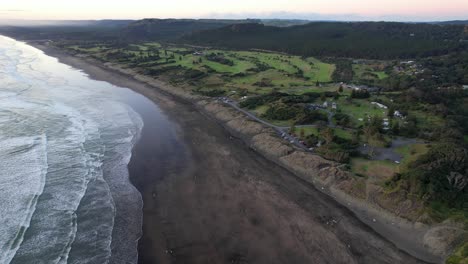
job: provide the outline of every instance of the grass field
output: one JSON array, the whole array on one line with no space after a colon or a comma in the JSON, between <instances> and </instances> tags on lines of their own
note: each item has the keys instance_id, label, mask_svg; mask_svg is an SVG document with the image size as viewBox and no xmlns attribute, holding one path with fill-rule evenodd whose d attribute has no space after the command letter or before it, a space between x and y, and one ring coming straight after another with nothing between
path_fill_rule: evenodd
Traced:
<instances>
[{"instance_id":1,"label":"grass field","mask_svg":"<svg viewBox=\"0 0 468 264\"><path fill-rule=\"evenodd\" d=\"M379 70L374 67L370 65L360 64L353 64L352 66L355 78L356 81L361 80L367 80L384 79L388 77L388 74L383 71Z\"/></svg>"},{"instance_id":2,"label":"grass field","mask_svg":"<svg viewBox=\"0 0 468 264\"><path fill-rule=\"evenodd\" d=\"M351 171L358 175L359 175L379 181L384 181L390 179L395 173L399 172L399 166L393 162L384 160L385 161L377 160L369 160L361 158L352 158L351 161Z\"/></svg>"},{"instance_id":3,"label":"grass field","mask_svg":"<svg viewBox=\"0 0 468 264\"><path fill-rule=\"evenodd\" d=\"M403 156L402 165L402 166L406 167L410 165L412 162L416 161L418 157L425 154L429 151L430 147L426 144L420 143L419 144L415 144L407 145L400 147L396 149L396 152L402 155Z\"/></svg>"},{"instance_id":4,"label":"grass field","mask_svg":"<svg viewBox=\"0 0 468 264\"><path fill-rule=\"evenodd\" d=\"M337 109L343 113L350 115L353 123L358 126L363 124L367 121L369 117L378 116L384 118L387 114L387 109L382 109L370 103L373 100L359 99L354 99L348 100L341 96L337 102Z\"/></svg>"},{"instance_id":5,"label":"grass field","mask_svg":"<svg viewBox=\"0 0 468 264\"><path fill-rule=\"evenodd\" d=\"M199 51L193 48L160 45L160 43L145 43L141 44L132 44L125 48L119 49L100 46L85 48L74 45L67 48L86 53L105 60L107 53L118 51L131 56L120 62L158 70L166 67L179 66L188 70L196 70L209 73L206 79L198 79L199 86L208 86L226 91L244 89L253 94L265 94L274 90L290 93L301 93L309 91L317 91L316 82L325 83L331 82L331 77L335 69L335 65L322 62L315 58L305 58L274 53L250 51L229 51L212 49ZM213 54L233 63L219 63L223 61L210 60L208 56ZM160 58L153 60L142 59L156 55ZM213 79L222 79L223 81L213 85Z\"/></svg>"},{"instance_id":6,"label":"grass field","mask_svg":"<svg viewBox=\"0 0 468 264\"><path fill-rule=\"evenodd\" d=\"M304 126L302 126L297 128L297 132L298 134L301 129L304 129L304 134L306 137L310 135L315 135L315 136L319 135L319 131L317 127L309 126L302 127ZM335 128L333 129L335 136L345 139L351 139L352 137L352 132L350 131L339 128Z\"/></svg>"}]
</instances>

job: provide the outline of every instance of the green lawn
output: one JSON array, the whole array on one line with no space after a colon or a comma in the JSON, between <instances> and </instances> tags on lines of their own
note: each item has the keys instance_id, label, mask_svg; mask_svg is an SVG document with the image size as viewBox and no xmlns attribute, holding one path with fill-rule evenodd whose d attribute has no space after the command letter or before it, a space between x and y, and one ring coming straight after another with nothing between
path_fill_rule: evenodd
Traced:
<instances>
[{"instance_id":1,"label":"green lawn","mask_svg":"<svg viewBox=\"0 0 468 264\"><path fill-rule=\"evenodd\" d=\"M419 157L422 155L426 154L429 150L429 146L427 144L419 143L418 144L414 144L402 146L396 149L396 152L402 155L403 157L402 165L407 166L414 161Z\"/></svg>"},{"instance_id":2,"label":"green lawn","mask_svg":"<svg viewBox=\"0 0 468 264\"><path fill-rule=\"evenodd\" d=\"M355 77L356 80L365 79L369 80L374 79L384 79L388 77L388 74L383 71L375 70L372 66L364 64L353 64L352 66Z\"/></svg>"},{"instance_id":3,"label":"green lawn","mask_svg":"<svg viewBox=\"0 0 468 264\"><path fill-rule=\"evenodd\" d=\"M297 134L299 134L300 130L303 129L304 129L304 134L307 138L308 135L313 135L318 136L319 134L318 128L313 126L308 126L304 127L300 126L302 127L297 127ZM345 139L351 139L352 137L352 132L350 131L339 128L334 128L333 131L334 129L335 136Z\"/></svg>"},{"instance_id":4,"label":"green lawn","mask_svg":"<svg viewBox=\"0 0 468 264\"><path fill-rule=\"evenodd\" d=\"M371 104L371 100L363 99L352 99L349 101L344 97L340 97L337 102L337 108L343 113L350 115L353 122L357 125L361 125L365 123L369 117L375 116L379 116L385 119L387 114L387 109L381 109L375 105ZM358 120L362 119L363 121Z\"/></svg>"},{"instance_id":5,"label":"green lawn","mask_svg":"<svg viewBox=\"0 0 468 264\"><path fill-rule=\"evenodd\" d=\"M410 111L408 115L413 116L417 119L418 125L418 126L424 129L425 128L443 127L445 124L445 122L442 117L434 115L430 113L422 111Z\"/></svg>"},{"instance_id":6,"label":"green lawn","mask_svg":"<svg viewBox=\"0 0 468 264\"><path fill-rule=\"evenodd\" d=\"M163 46L159 43L153 42L138 44L130 44L129 48L122 51L134 58L124 59L119 63L127 64L138 63L140 56L147 57L155 52L156 48L159 52L160 60L140 62L140 66L144 68L150 67L154 69L159 69L169 66L180 66L187 69L193 69L209 73L209 75L220 75L224 79L217 88L227 90L234 90L245 89L254 94L265 94L274 90L283 92L299 94L310 91L336 90L338 87L315 88L316 80L322 83L330 82L332 73L335 69L335 65L322 62L314 57L305 59L298 56L292 56L276 53L245 51L229 51L213 49L202 51L206 55L198 56L192 54L198 49L175 46ZM97 57L104 58L109 50L101 47L81 48L75 45L68 48L82 52L89 53ZM232 66L208 60L206 54L215 53L233 62ZM212 80L207 80L206 84L215 89ZM204 80L199 80L199 86L205 85Z\"/></svg>"}]
</instances>

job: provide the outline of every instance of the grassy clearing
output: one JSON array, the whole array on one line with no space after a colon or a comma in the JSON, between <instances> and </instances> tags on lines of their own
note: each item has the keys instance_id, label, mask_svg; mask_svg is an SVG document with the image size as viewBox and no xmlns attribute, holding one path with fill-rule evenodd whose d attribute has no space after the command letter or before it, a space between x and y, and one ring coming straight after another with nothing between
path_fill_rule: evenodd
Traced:
<instances>
[{"instance_id":1,"label":"grassy clearing","mask_svg":"<svg viewBox=\"0 0 468 264\"><path fill-rule=\"evenodd\" d=\"M357 125L361 125L365 123L369 117L378 116L384 118L387 114L387 110L379 108L375 105L371 104L370 100L358 99L354 99L348 100L343 97L339 97L341 98L337 102L339 111L340 109L342 113L345 113L351 116L353 123Z\"/></svg>"},{"instance_id":2,"label":"grassy clearing","mask_svg":"<svg viewBox=\"0 0 468 264\"><path fill-rule=\"evenodd\" d=\"M396 149L396 152L402 155L403 157L402 165L406 167L407 166L418 159L420 156L425 154L429 151L430 147L426 144L410 144L412 145L408 145L402 146Z\"/></svg>"},{"instance_id":3,"label":"grassy clearing","mask_svg":"<svg viewBox=\"0 0 468 264\"><path fill-rule=\"evenodd\" d=\"M375 160L369 160L361 158L355 158L351 160L351 171L357 175L360 175L365 177L374 179L382 182L386 180L391 179L395 173L399 172L399 166L393 162L384 160L385 161Z\"/></svg>"},{"instance_id":4,"label":"grassy clearing","mask_svg":"<svg viewBox=\"0 0 468 264\"><path fill-rule=\"evenodd\" d=\"M388 77L388 74L383 71L376 69L376 67L372 67L371 65L359 64L353 64L352 66L355 77L355 79L360 80L369 80L384 79Z\"/></svg>"},{"instance_id":5,"label":"grassy clearing","mask_svg":"<svg viewBox=\"0 0 468 264\"><path fill-rule=\"evenodd\" d=\"M300 127L297 128L298 133L301 129L304 129L304 133L305 137L312 135L318 136L319 134L319 130L317 127L309 126L302 126ZM333 130L336 137L337 137L345 139L351 139L352 137L352 132L350 131L339 128L334 128Z\"/></svg>"},{"instance_id":6,"label":"grassy clearing","mask_svg":"<svg viewBox=\"0 0 468 264\"><path fill-rule=\"evenodd\" d=\"M417 121L421 128L429 128L440 127L444 126L445 123L442 117L427 113L428 112L420 111L411 111L410 110L409 115L414 116L417 120Z\"/></svg>"}]
</instances>

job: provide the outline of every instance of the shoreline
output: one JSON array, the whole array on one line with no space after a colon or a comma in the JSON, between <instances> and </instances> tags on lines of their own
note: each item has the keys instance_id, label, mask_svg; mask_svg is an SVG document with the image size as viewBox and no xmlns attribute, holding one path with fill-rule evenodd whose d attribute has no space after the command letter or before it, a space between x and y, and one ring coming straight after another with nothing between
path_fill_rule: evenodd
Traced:
<instances>
[{"instance_id":1,"label":"shoreline","mask_svg":"<svg viewBox=\"0 0 468 264\"><path fill-rule=\"evenodd\" d=\"M444 257L430 256L421 241L430 228L421 224L414 224L393 215L389 212L380 211L376 208L370 206L364 201L348 195L339 188L346 184L336 185L336 178L346 177L345 173L338 168L339 164L325 160L317 156L310 157L281 141L275 139L270 130L255 122L249 120L241 115L217 102L210 101L198 96L191 95L178 90L168 91L172 88L160 81L144 77L133 75L125 69L119 69L112 65L101 64L89 61L89 59L73 57L60 50L52 50L48 47L31 44L49 55L56 57L62 62L84 70L91 78L110 82L121 87L127 87L157 103L161 101L161 93L170 99L194 108L199 112L222 126L230 133L241 139L244 143L256 152L291 172L304 181L315 186L317 190L321 191L352 211L363 222L400 248L420 258L430 262L437 263ZM97 74L93 75L96 71L93 67L99 68L104 72L108 71L108 75ZM407 232L413 232L418 234L408 239ZM114 79L116 75L124 78ZM139 86L132 83L134 82L139 82ZM125 83L122 79L128 79Z\"/></svg>"}]
</instances>

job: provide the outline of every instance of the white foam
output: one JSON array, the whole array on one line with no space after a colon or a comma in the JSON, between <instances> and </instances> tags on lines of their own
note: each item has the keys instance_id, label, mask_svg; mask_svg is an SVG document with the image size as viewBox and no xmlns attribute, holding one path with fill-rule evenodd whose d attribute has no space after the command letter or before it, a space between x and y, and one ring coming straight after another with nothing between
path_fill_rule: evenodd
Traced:
<instances>
[{"instance_id":1,"label":"white foam","mask_svg":"<svg viewBox=\"0 0 468 264\"><path fill-rule=\"evenodd\" d=\"M0 256L0 263L9 263L23 241L24 233L29 226L31 218L35 210L39 195L43 192L47 170L47 145L45 135L35 137L20 137L5 139L0 139L0 157L1 161L0 166L0 209L0 249L2 253ZM18 170L18 166L21 166L21 170Z\"/></svg>"},{"instance_id":2,"label":"white foam","mask_svg":"<svg viewBox=\"0 0 468 264\"><path fill-rule=\"evenodd\" d=\"M11 208L27 208L5 212L10 222L0 229L0 242L9 241L3 238L20 237L18 245L12 246L6 242L2 245L0 263L107 263L111 257L112 235L122 235L113 231L116 224L120 230L125 228L125 223L113 222L116 211L126 200L133 202L135 222L130 215L126 218L141 229L141 197L128 179L127 165L131 156L131 150L143 126L141 118L128 106L119 102L119 96L112 93L116 88L107 83L90 80L82 73L62 64L27 45L0 36L0 122L0 142L16 142L34 139L37 144L27 151L35 151L47 169L39 192L37 183L31 181L24 185L16 176L26 171L19 160L25 159L20 152L7 154L11 162L1 164L8 167L12 173L8 176L0 171L0 189L2 182L8 182L8 187L16 186L17 192L27 198L35 193L34 207L15 197L0 194L0 204L12 204ZM136 263L136 239L132 238L129 245L119 244L118 249L127 252L130 262ZM30 152L26 152L32 163L34 156ZM91 242L96 246L92 249L87 247ZM105 173L102 166L105 161L106 166ZM121 236L118 241L126 241Z\"/></svg>"}]
</instances>

